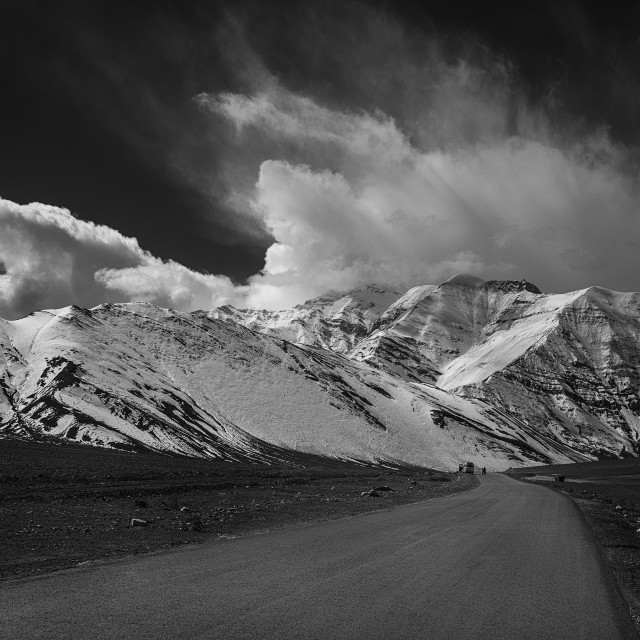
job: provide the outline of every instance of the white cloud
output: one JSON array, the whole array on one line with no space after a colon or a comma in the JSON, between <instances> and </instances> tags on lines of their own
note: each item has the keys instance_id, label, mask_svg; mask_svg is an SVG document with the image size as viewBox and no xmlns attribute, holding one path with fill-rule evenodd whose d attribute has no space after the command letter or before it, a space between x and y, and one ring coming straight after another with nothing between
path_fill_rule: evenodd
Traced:
<instances>
[{"instance_id":1,"label":"white cloud","mask_svg":"<svg viewBox=\"0 0 640 640\"><path fill-rule=\"evenodd\" d=\"M95 279L107 289L121 292L127 300L145 301L164 307L183 310L209 309L228 303L241 303L243 288L234 286L230 279L223 276L216 276L195 272L180 264L173 261L166 262L153 258L135 267L116 269L101 269L95 273Z\"/></svg>"},{"instance_id":2,"label":"white cloud","mask_svg":"<svg viewBox=\"0 0 640 640\"><path fill-rule=\"evenodd\" d=\"M551 134L551 124L537 113L538 120L527 116L527 137L488 135L485 142L442 150L417 148L392 120L383 114L339 112L314 104L309 98L293 95L281 87L254 97L225 95L201 101L216 113L229 120L248 138L254 130L294 144L307 161L306 165L268 159L261 162L253 203L276 241L267 251L264 272L251 278L248 301L252 306L283 307L332 288L347 289L365 280L402 286L438 282L458 271L469 271L486 278L528 278L548 290L571 290L594 284L622 288L637 288L635 273L640 265L637 247L640 202L637 178L625 173L621 160L625 154L601 132L569 142ZM496 119L474 119L495 134ZM488 97L483 94L480 111L489 112ZM451 106L459 103L459 86ZM326 153L327 144L336 150L331 156ZM498 95L498 113L504 96Z\"/></svg>"},{"instance_id":3,"label":"white cloud","mask_svg":"<svg viewBox=\"0 0 640 640\"><path fill-rule=\"evenodd\" d=\"M303 139L317 143L332 144L347 150L352 154L362 156L365 161L377 152L380 160L388 162L401 162L407 152L406 139L392 119L381 113L376 114L339 112L319 105L310 98L289 92L274 85L270 91L250 96L228 93L216 95L201 94L197 99L201 105L228 118L240 134L248 126L258 127L275 136L296 139Z\"/></svg>"},{"instance_id":4,"label":"white cloud","mask_svg":"<svg viewBox=\"0 0 640 640\"><path fill-rule=\"evenodd\" d=\"M206 308L236 300L243 290L234 288L228 278L197 273L173 262L163 262L140 248L137 240L124 236L114 229L77 219L66 209L35 203L22 206L0 198L0 258L3 268L0 272L0 317L14 319L43 308L53 308L74 304L89 307L105 302L141 300L185 310Z\"/></svg>"}]
</instances>

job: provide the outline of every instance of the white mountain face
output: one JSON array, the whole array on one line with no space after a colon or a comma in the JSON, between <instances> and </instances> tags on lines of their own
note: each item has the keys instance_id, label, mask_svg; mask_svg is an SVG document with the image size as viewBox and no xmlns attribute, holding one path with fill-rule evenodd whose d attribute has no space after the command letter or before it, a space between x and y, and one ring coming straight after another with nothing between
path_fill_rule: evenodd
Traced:
<instances>
[{"instance_id":1,"label":"white mountain face","mask_svg":"<svg viewBox=\"0 0 640 640\"><path fill-rule=\"evenodd\" d=\"M525 281L484 281L472 276L458 275L439 286L427 285L413 288L393 302L371 326L371 330L345 354L349 357L407 381L432 385L461 397L481 399L508 412L534 429L588 457L626 453L637 454L640 423L640 294L615 292L596 287L565 294L543 294L533 285ZM317 299L302 306L316 309L323 299Z\"/></svg>"},{"instance_id":2,"label":"white mountain face","mask_svg":"<svg viewBox=\"0 0 640 640\"><path fill-rule=\"evenodd\" d=\"M637 454L640 429L640 294L624 294L596 288L565 294L544 295L527 282L485 281L469 276L456 276L440 286L418 286L403 294L371 285L348 293L331 293L288 310L273 312L222 307L208 312L182 313L138 303L42 311L17 321L0 321L0 434L28 437L61 437L95 445L241 460L287 460L302 452L344 459L392 464L408 463L450 470L466 459L493 469L528 464L590 459L603 455Z\"/></svg>"},{"instance_id":3,"label":"white mountain face","mask_svg":"<svg viewBox=\"0 0 640 640\"><path fill-rule=\"evenodd\" d=\"M250 310L240 310L230 306L222 306L211 311L208 315L212 318L235 321L249 328L298 344L318 346L338 353L347 354L368 334L383 312L401 296L398 292L370 285L347 293L331 292L288 310L278 311Z\"/></svg>"}]
</instances>

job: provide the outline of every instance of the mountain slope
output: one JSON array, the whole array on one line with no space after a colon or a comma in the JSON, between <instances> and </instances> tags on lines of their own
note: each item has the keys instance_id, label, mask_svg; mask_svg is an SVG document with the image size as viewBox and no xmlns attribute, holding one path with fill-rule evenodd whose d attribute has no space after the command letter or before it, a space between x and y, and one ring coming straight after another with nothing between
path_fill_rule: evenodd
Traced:
<instances>
[{"instance_id":1,"label":"mountain slope","mask_svg":"<svg viewBox=\"0 0 640 640\"><path fill-rule=\"evenodd\" d=\"M399 296L399 292L371 285L345 293L331 292L288 310L274 311L239 309L229 306L220 307L208 313L211 318L232 320L247 327L294 343L317 346L340 353L348 354L361 339L368 334L381 315Z\"/></svg>"},{"instance_id":2,"label":"mountain slope","mask_svg":"<svg viewBox=\"0 0 640 640\"><path fill-rule=\"evenodd\" d=\"M510 362L489 376L479 375L477 361L483 357L480 349L466 354L465 361L454 371L447 371L439 382L448 390L500 404L513 414L525 412L528 424L583 453L602 456L631 452L637 455L640 436L640 296L636 294L622 294L598 288L591 288L566 297L544 329L537 333L537 340L527 349L512 355Z\"/></svg>"},{"instance_id":3,"label":"mountain slope","mask_svg":"<svg viewBox=\"0 0 640 640\"><path fill-rule=\"evenodd\" d=\"M296 345L252 331L232 321L215 320L204 313L184 314L142 304L104 305L89 311L75 307L37 313L25 319L2 324L3 433L25 436L57 436L97 445L236 459L284 459L295 450L339 458L388 463L409 463L449 469L468 456L495 469L529 462L566 461L575 458L570 450L536 433L520 421L507 417L482 401L462 398L428 385L416 385L325 349Z\"/></svg>"},{"instance_id":4,"label":"mountain slope","mask_svg":"<svg viewBox=\"0 0 640 640\"><path fill-rule=\"evenodd\" d=\"M413 288L394 302L372 326L367 335L353 342L349 357L408 381L427 383L461 396L478 398L507 411L512 418L521 420L534 429L586 456L612 456L638 453L640 404L638 393L640 378L640 295L594 288L563 294L542 294L535 286L525 281L485 281L472 276L459 275L438 286L427 285Z\"/></svg>"},{"instance_id":5,"label":"mountain slope","mask_svg":"<svg viewBox=\"0 0 640 640\"><path fill-rule=\"evenodd\" d=\"M600 456L638 455L640 434L640 295L592 288L565 294L543 294L527 281L486 281L470 276L456 276L443 284L415 287L403 295L373 285L345 293L331 293L288 310L274 312L220 308L209 312L181 313L144 304L102 305L89 311L75 307L40 312L15 322L0 321L0 433L25 437L61 437L103 446L248 460L286 459L299 451L345 459L450 467L467 458L496 469L521 464L591 459Z\"/></svg>"}]
</instances>

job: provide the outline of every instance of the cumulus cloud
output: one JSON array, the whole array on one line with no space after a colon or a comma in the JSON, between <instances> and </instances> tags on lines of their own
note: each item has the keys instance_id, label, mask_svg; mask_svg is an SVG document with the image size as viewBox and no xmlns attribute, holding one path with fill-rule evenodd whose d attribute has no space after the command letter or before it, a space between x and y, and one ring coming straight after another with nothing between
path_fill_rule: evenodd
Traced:
<instances>
[{"instance_id":1,"label":"cumulus cloud","mask_svg":"<svg viewBox=\"0 0 640 640\"><path fill-rule=\"evenodd\" d=\"M0 199L0 317L14 319L43 308L53 308L74 304L89 307L105 302L140 300L184 310L208 308L236 300L243 290L236 289L228 278L197 273L173 262L164 262L141 249L136 239L127 237L108 227L77 219L66 209L36 203L23 205Z\"/></svg>"},{"instance_id":2,"label":"cumulus cloud","mask_svg":"<svg viewBox=\"0 0 640 640\"><path fill-rule=\"evenodd\" d=\"M243 160L242 180L227 173L228 189L262 221L274 239L266 253L264 270L249 280L248 301L252 306L283 307L333 288L346 289L366 280L400 287L443 280L458 271L469 271L486 278L528 278L547 291L564 291L596 284L619 289L637 289L639 211L638 150L615 142L606 129L562 111L564 90L557 80L544 91L537 87L535 100L514 64L470 36L454 40L409 28L360 5L349 4L344 10L357 20L334 21L322 15L308 15L304 40L283 36L297 54L299 74L268 74L265 55L256 65L256 82L251 83L251 55L244 56L244 91L201 93L196 101L212 115L210 127L234 132L235 147L221 152ZM253 169L254 187L246 184Z\"/></svg>"},{"instance_id":3,"label":"cumulus cloud","mask_svg":"<svg viewBox=\"0 0 640 640\"><path fill-rule=\"evenodd\" d=\"M236 287L229 278L199 273L173 261L164 262L156 258L148 258L144 263L134 267L115 269L99 269L95 275L96 281L108 290L121 292L126 299L150 302L159 306L183 310L208 309L232 302L237 304L242 301L244 287Z\"/></svg>"},{"instance_id":4,"label":"cumulus cloud","mask_svg":"<svg viewBox=\"0 0 640 640\"><path fill-rule=\"evenodd\" d=\"M469 271L486 278L527 278L550 290L567 290L600 283L636 288L639 194L637 177L625 170L625 151L600 131L574 138L563 132L553 133L553 125L542 113L520 110L521 135L497 135L493 119L486 125L493 133L479 142L442 148L440 144L416 144L393 119L382 113L335 111L275 85L267 92L253 96L225 94L199 97L202 105L226 119L245 137L257 130L296 145L308 159L306 164L270 159L262 160L252 203L276 241L267 251L264 271L251 279L248 300L252 306L282 307L331 288L346 289L364 281L401 285L441 281L455 272ZM459 77L459 66L454 67L450 83L461 82L474 94L479 86ZM496 113L500 112L504 97L497 95ZM482 94L482 112L487 111L487 95ZM428 139L427 132L416 141Z\"/></svg>"}]
</instances>

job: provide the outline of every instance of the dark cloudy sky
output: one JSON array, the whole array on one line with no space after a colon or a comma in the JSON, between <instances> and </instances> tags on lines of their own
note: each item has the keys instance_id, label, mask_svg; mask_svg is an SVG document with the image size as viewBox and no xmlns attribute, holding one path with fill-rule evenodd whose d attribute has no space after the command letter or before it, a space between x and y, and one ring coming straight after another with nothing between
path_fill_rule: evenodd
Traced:
<instances>
[{"instance_id":1,"label":"dark cloudy sky","mask_svg":"<svg viewBox=\"0 0 640 640\"><path fill-rule=\"evenodd\" d=\"M640 4L625 2L343 2L68 1L0 0L0 310L0 317L15 318L39 308L141 299L181 309L209 308L224 303L276 308L293 304L332 288L346 289L368 280L399 287L438 282L461 270L487 278L527 278L548 292L598 285L620 290L639 290L640 256Z\"/></svg>"}]
</instances>

